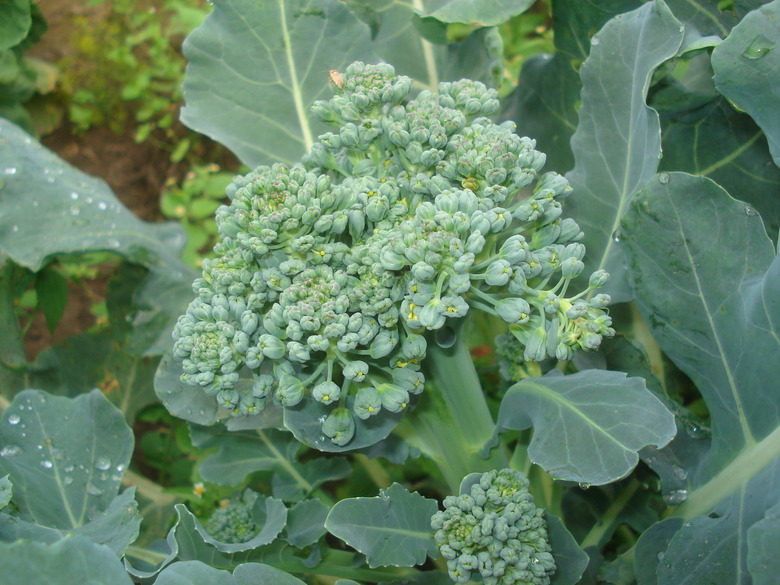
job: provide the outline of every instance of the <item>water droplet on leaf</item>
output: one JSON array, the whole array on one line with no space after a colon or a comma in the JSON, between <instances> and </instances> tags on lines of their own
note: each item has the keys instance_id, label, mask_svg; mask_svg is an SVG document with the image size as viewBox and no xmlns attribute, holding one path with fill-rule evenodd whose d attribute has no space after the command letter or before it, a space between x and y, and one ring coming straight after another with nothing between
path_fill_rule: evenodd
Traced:
<instances>
[{"instance_id":1,"label":"water droplet on leaf","mask_svg":"<svg viewBox=\"0 0 780 585\"><path fill-rule=\"evenodd\" d=\"M661 173L658 175L658 179L661 184L668 184L670 180L670 176L669 173Z\"/></svg>"},{"instance_id":2,"label":"water droplet on leaf","mask_svg":"<svg viewBox=\"0 0 780 585\"><path fill-rule=\"evenodd\" d=\"M20 419L19 415L13 414L8 417L8 423L12 425L15 425L19 423L21 419Z\"/></svg>"},{"instance_id":3,"label":"water droplet on leaf","mask_svg":"<svg viewBox=\"0 0 780 585\"><path fill-rule=\"evenodd\" d=\"M744 210L745 214L749 216L755 216L759 215L758 211L750 205L745 205Z\"/></svg>"},{"instance_id":4,"label":"water droplet on leaf","mask_svg":"<svg viewBox=\"0 0 780 585\"><path fill-rule=\"evenodd\" d=\"M53 463L51 461L47 460L43 460L40 464L45 469L50 469L53 467Z\"/></svg>"},{"instance_id":5,"label":"water droplet on leaf","mask_svg":"<svg viewBox=\"0 0 780 585\"><path fill-rule=\"evenodd\" d=\"M590 38L591 45L596 46L600 44L600 40L598 36L594 35Z\"/></svg>"},{"instance_id":6,"label":"water droplet on leaf","mask_svg":"<svg viewBox=\"0 0 780 585\"><path fill-rule=\"evenodd\" d=\"M21 448L16 445L5 445L0 451L0 456L5 457L12 457L17 455L21 452Z\"/></svg>"},{"instance_id":7,"label":"water droplet on leaf","mask_svg":"<svg viewBox=\"0 0 780 585\"><path fill-rule=\"evenodd\" d=\"M105 457L99 457L95 463L95 467L99 470L103 471L108 470L111 466L111 462L109 458Z\"/></svg>"},{"instance_id":8,"label":"water droplet on leaf","mask_svg":"<svg viewBox=\"0 0 780 585\"><path fill-rule=\"evenodd\" d=\"M676 506L681 504L687 500L688 495L688 491L685 489L679 489L677 490L673 490L663 496L664 502L669 506Z\"/></svg>"},{"instance_id":9,"label":"water droplet on leaf","mask_svg":"<svg viewBox=\"0 0 780 585\"><path fill-rule=\"evenodd\" d=\"M755 60L762 58L774 49L774 43L766 37L762 35L758 35L751 43L748 47L742 54L742 56L748 59Z\"/></svg>"}]
</instances>

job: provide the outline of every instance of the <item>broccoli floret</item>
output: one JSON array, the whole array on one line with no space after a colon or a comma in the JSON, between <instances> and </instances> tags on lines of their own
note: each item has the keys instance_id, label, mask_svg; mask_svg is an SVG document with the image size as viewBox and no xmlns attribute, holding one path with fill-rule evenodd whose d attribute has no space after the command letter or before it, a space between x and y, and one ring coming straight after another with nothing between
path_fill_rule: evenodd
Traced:
<instances>
[{"instance_id":1,"label":"broccoli floret","mask_svg":"<svg viewBox=\"0 0 780 585\"><path fill-rule=\"evenodd\" d=\"M556 568L548 539L546 522L543 510L536 507L528 490L528 481L522 473L509 469L484 473L471 487L469 493L446 497L443 503L445 510L437 512L432 518L431 525L442 556L446 559L450 577L457 583L466 583L478 574L486 585L547 585Z\"/></svg>"},{"instance_id":2,"label":"broccoli floret","mask_svg":"<svg viewBox=\"0 0 780 585\"><path fill-rule=\"evenodd\" d=\"M228 500L223 500L205 524L206 532L213 538L221 543L235 544L244 543L255 537L262 529L254 521L253 509L258 496L254 491L247 489L242 493L236 493Z\"/></svg>"},{"instance_id":3,"label":"broccoli floret","mask_svg":"<svg viewBox=\"0 0 780 585\"><path fill-rule=\"evenodd\" d=\"M181 361L184 382L201 386L235 416L258 414L270 400L288 409L312 399L329 408L322 431L336 445L347 445L354 435L355 421L405 409L425 385L421 365L426 355L426 336L477 309L500 317L523 345L525 360L568 359L576 349L596 349L603 336L613 335L605 295L587 295L605 282L606 272L597 273L586 290L567 298L567 288L584 269L582 234L574 220L561 218L561 200L572 191L565 179L556 173L540 173L546 159L531 139L516 135L513 122L496 124L486 117L498 111L497 91L468 80L440 84L438 92L423 91L411 99L411 80L395 74L392 66L354 63L333 84L334 98L314 103L313 112L336 129L321 136L299 166L267 165L236 179L226 190L231 202L215 214L221 239L193 287L196 297L174 328L174 357Z\"/></svg>"}]
</instances>

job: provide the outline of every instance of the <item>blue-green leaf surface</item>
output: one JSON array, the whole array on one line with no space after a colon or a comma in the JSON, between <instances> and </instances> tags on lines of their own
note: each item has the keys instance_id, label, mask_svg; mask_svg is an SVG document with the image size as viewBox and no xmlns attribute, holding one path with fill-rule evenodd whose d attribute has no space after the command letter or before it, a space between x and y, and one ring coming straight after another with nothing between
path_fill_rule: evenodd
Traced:
<instances>
[{"instance_id":1,"label":"blue-green leaf surface","mask_svg":"<svg viewBox=\"0 0 780 585\"><path fill-rule=\"evenodd\" d=\"M86 585L132 585L132 581L125 571L119 559L113 551L107 547L95 544L84 536L72 536L51 544L26 541L19 541L12 543L0 543L0 567L2 567L2 581L4 585Z\"/></svg>"},{"instance_id":2,"label":"blue-green leaf surface","mask_svg":"<svg viewBox=\"0 0 780 585\"><path fill-rule=\"evenodd\" d=\"M657 67L676 54L683 38L683 29L662 0L656 0L628 13L619 15L607 23L601 31L592 37L590 55L580 70L582 82L582 106L579 111L580 123L571 140L576 167L566 176L575 190L569 204L569 212L576 218L586 235L584 242L588 250L585 259L591 269L606 269L612 276L605 289L616 301L630 299L622 251L615 242L619 234L619 223L633 197L655 173L661 153L660 125L657 113L644 103L652 75Z\"/></svg>"},{"instance_id":3,"label":"blue-green leaf surface","mask_svg":"<svg viewBox=\"0 0 780 585\"><path fill-rule=\"evenodd\" d=\"M485 26L494 26L500 24L513 17L524 12L534 4L534 0L416 0L413 4L421 16L434 18L442 22L451 23L461 23Z\"/></svg>"},{"instance_id":4,"label":"blue-green leaf surface","mask_svg":"<svg viewBox=\"0 0 780 585\"><path fill-rule=\"evenodd\" d=\"M8 475L0 477L0 510L7 506L10 501L12 497L12 483Z\"/></svg>"},{"instance_id":5,"label":"blue-green leaf surface","mask_svg":"<svg viewBox=\"0 0 780 585\"><path fill-rule=\"evenodd\" d=\"M300 501L288 511L288 520L285 530L284 539L291 544L299 548L303 548L315 544L326 532L325 521L330 509L319 500L314 499Z\"/></svg>"},{"instance_id":6,"label":"blue-green leaf surface","mask_svg":"<svg viewBox=\"0 0 780 585\"><path fill-rule=\"evenodd\" d=\"M33 271L39 271L51 255L61 253L78 253L101 250L115 252L157 271L179 278L189 271L176 255L185 242L183 232L172 224L151 224L138 219L121 204L104 181L86 174L68 164L9 121L0 119L0 214L0 249L17 263Z\"/></svg>"},{"instance_id":7,"label":"blue-green leaf surface","mask_svg":"<svg viewBox=\"0 0 780 585\"><path fill-rule=\"evenodd\" d=\"M140 521L132 488L117 496L124 471L127 467L133 450L133 435L121 414L97 389L74 399L49 395L43 392L29 390L19 394L5 411L0 426L0 472L8 473L13 484L13 498L18 511L13 517L0 513L0 539L26 538L52 542L72 533L83 533L99 544L107 544L119 555L137 538Z\"/></svg>"},{"instance_id":8,"label":"blue-green leaf surface","mask_svg":"<svg viewBox=\"0 0 780 585\"><path fill-rule=\"evenodd\" d=\"M270 566L258 563L246 563L238 566L232 574L227 571L213 568L200 561L183 561L171 565L161 572L155 583L161 585L305 585L302 581L285 572Z\"/></svg>"},{"instance_id":9,"label":"blue-green leaf surface","mask_svg":"<svg viewBox=\"0 0 780 585\"><path fill-rule=\"evenodd\" d=\"M780 345L780 260L763 228L760 216L750 205L733 199L713 181L680 173L662 173L636 199L623 224L633 273L638 306L647 319L661 348L693 380L705 400L710 415L712 446L709 452L681 461L687 483L675 514L686 520L670 539L657 570L657 585L673 585L685 574L687 583L752 583L747 564L749 540L746 532L780 501L780 394L775 372ZM659 552L644 552L641 540L637 553L646 560Z\"/></svg>"},{"instance_id":10,"label":"blue-green leaf surface","mask_svg":"<svg viewBox=\"0 0 780 585\"><path fill-rule=\"evenodd\" d=\"M712 63L715 74L714 79L719 91L738 107L751 115L766 135L775 163L780 165L780 118L777 114L780 107L780 85L776 82L780 76L780 0L776 0L750 13L734 28L729 36L712 53Z\"/></svg>"},{"instance_id":11,"label":"blue-green leaf surface","mask_svg":"<svg viewBox=\"0 0 780 585\"><path fill-rule=\"evenodd\" d=\"M780 557L777 553L780 549L780 505L776 505L767 511L766 516L749 528L747 532L748 540L748 555L747 562L749 571L753 579L753 585L772 585L780 574Z\"/></svg>"},{"instance_id":12,"label":"blue-green leaf surface","mask_svg":"<svg viewBox=\"0 0 780 585\"><path fill-rule=\"evenodd\" d=\"M182 121L195 130L208 135L229 148L249 167L272 162L295 163L308 150L324 126L309 116L309 108L314 101L330 97L328 70L343 70L346 65L356 60L372 61L369 42L369 28L336 0L216 0L213 11L185 42L184 51L189 63L183 89L186 103L182 111Z\"/></svg>"},{"instance_id":13,"label":"blue-green leaf surface","mask_svg":"<svg viewBox=\"0 0 780 585\"><path fill-rule=\"evenodd\" d=\"M627 378L625 373L600 370L587 370L566 376L548 376L523 380L510 388L502 401L497 424L497 432L534 428L534 434L528 449L529 457L554 478L594 485L606 484L626 476L638 463L638 451L647 445L665 446L676 432L673 416L647 388L642 378Z\"/></svg>"},{"instance_id":14,"label":"blue-green leaf surface","mask_svg":"<svg viewBox=\"0 0 780 585\"><path fill-rule=\"evenodd\" d=\"M427 556L436 557L437 547L433 539L430 521L437 508L436 502L413 492L409 492L397 483L380 492L379 497L367 498L349 498L339 501L331 510L326 521L326 527L330 533L339 538L366 556L370 567L385 566L411 566L423 563Z\"/></svg>"},{"instance_id":15,"label":"blue-green leaf surface","mask_svg":"<svg viewBox=\"0 0 780 585\"><path fill-rule=\"evenodd\" d=\"M501 76L501 66L502 43L498 31L489 27L483 28L468 36L463 42L446 45L446 38L433 41L421 35L419 28L420 20L418 15L423 13L434 4L428 0L416 0L409 2L402 0L347 0L347 7L372 28L371 49L378 57L394 66L397 73L411 77L416 88L435 90L440 82L466 78L481 81L492 87ZM524 2L514 2L515 6L522 11Z\"/></svg>"},{"instance_id":16,"label":"blue-green leaf surface","mask_svg":"<svg viewBox=\"0 0 780 585\"><path fill-rule=\"evenodd\" d=\"M551 585L574 585L578 583L588 565L589 557L582 549L574 538L564 525L560 518L547 512L545 516L551 549L551 553L555 560L557 569L551 579Z\"/></svg>"},{"instance_id":17,"label":"blue-green leaf surface","mask_svg":"<svg viewBox=\"0 0 780 585\"><path fill-rule=\"evenodd\" d=\"M659 165L659 171L682 171L708 177L742 200L752 205L762 215L769 235L776 235L780 229L780 169L774 164L763 133L750 117L735 110L721 97L701 107L685 108L666 116L663 125L663 142L664 156ZM708 71L702 71L702 76L711 79L711 69L707 67Z\"/></svg>"},{"instance_id":18,"label":"blue-green leaf surface","mask_svg":"<svg viewBox=\"0 0 780 585\"><path fill-rule=\"evenodd\" d=\"M310 459L304 462L297 461L302 445L288 432L276 429L263 429L232 432L217 428L192 427L192 443L203 449L218 447L217 451L206 456L199 467L200 474L208 481L225 485L238 485L250 474L257 471L274 471L274 495L287 501L296 501L309 494L324 482L344 477L350 473L350 466L344 458Z\"/></svg>"},{"instance_id":19,"label":"blue-green leaf surface","mask_svg":"<svg viewBox=\"0 0 780 585\"><path fill-rule=\"evenodd\" d=\"M175 416L194 423L208 425L213 424L217 421L218 406L214 397L205 393L201 387L187 384L181 381L181 364L173 358L172 354L168 352L163 357L159 365L154 378L154 387L158 397L169 412Z\"/></svg>"}]
</instances>

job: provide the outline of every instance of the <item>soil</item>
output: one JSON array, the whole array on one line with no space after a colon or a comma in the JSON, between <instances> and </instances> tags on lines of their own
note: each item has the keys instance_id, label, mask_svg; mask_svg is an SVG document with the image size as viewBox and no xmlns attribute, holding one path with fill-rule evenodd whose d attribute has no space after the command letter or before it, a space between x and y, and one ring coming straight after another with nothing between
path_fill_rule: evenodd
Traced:
<instances>
[{"instance_id":1,"label":"soil","mask_svg":"<svg viewBox=\"0 0 780 585\"><path fill-rule=\"evenodd\" d=\"M121 135L105 127L96 127L77 134L64 116L62 120L53 131L41 137L42 144L76 167L89 174L103 178L126 207L139 217L147 221L164 221L159 205L160 194L166 181L180 179L188 170L187 163L171 163L168 152L160 150L152 140L138 143L133 139L134 128L130 127ZM56 65L74 53L73 42L74 19L87 17L97 27L110 13L110 1L91 6L84 0L37 0L48 25L48 30L28 54ZM90 308L105 295L107 283L112 273L110 269L102 272L97 279L78 285L71 283L66 312L53 334L50 333L41 314L36 316L26 336L26 350L30 360L42 350L71 336L85 331L96 323ZM238 163L230 152L203 137L201 158L219 163L223 168L238 169ZM181 125L174 130L183 137L189 131Z\"/></svg>"}]
</instances>

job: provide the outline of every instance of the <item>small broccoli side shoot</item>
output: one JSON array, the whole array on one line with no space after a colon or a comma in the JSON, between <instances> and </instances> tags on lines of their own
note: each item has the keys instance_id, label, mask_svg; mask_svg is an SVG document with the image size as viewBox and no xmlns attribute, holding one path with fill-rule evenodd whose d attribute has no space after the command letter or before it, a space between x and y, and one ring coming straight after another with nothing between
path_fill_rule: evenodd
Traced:
<instances>
[{"instance_id":1,"label":"small broccoli side shoot","mask_svg":"<svg viewBox=\"0 0 780 585\"><path fill-rule=\"evenodd\" d=\"M522 473L509 469L482 473L479 481L471 485L469 493L445 497L443 504L445 509L436 513L431 520L431 526L442 556L446 559L450 577L457 583L466 583L479 575L485 585L547 585L556 569L548 540L547 525L543 510L536 507L528 490L529 482Z\"/></svg>"},{"instance_id":2,"label":"small broccoli side shoot","mask_svg":"<svg viewBox=\"0 0 780 585\"><path fill-rule=\"evenodd\" d=\"M257 499L257 493L247 489L242 494L238 493L233 495L229 500L222 501L220 507L216 508L212 515L205 524L206 532L213 538L221 543L234 544L244 543L257 536L261 529L255 522L253 512L254 505Z\"/></svg>"},{"instance_id":3,"label":"small broccoli side shoot","mask_svg":"<svg viewBox=\"0 0 780 585\"><path fill-rule=\"evenodd\" d=\"M422 367L433 334L477 310L499 317L523 346L525 360L569 359L577 349L595 350L604 336L613 335L605 295L588 295L607 280L603 270L594 274L588 288L570 296L570 283L584 271L582 233L574 220L562 217L561 201L572 191L564 177L553 172L541 173L545 158L531 139L517 135L512 121L496 124L487 117L498 112L497 92L469 79L439 84L438 92L422 91L412 99L410 78L395 75L392 66L353 63L332 86L337 96L314 104L312 111L336 130L321 135L301 164L264 166L234 180L227 190L231 202L215 214L221 239L193 287L196 297L174 328L174 357L182 362L183 382L200 386L234 416L257 415L269 401L285 409L302 409L313 400L322 413L322 440L344 447L354 438L356 424L371 425L378 415L403 412L424 386Z\"/></svg>"}]
</instances>

